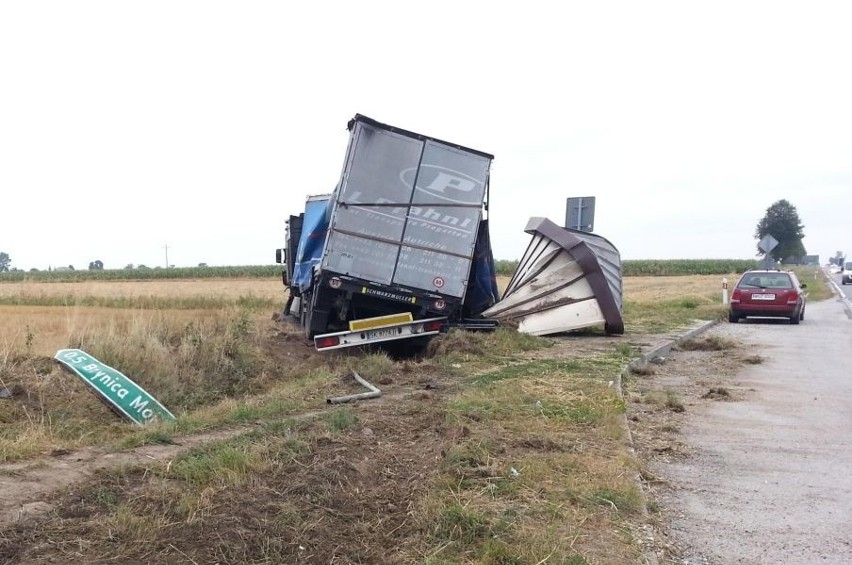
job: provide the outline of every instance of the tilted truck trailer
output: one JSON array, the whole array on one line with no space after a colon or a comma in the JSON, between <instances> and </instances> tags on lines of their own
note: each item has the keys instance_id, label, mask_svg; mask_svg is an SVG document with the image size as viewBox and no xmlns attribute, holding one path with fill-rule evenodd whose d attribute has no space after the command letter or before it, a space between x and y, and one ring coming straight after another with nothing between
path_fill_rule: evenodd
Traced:
<instances>
[{"instance_id":1,"label":"tilted truck trailer","mask_svg":"<svg viewBox=\"0 0 852 565\"><path fill-rule=\"evenodd\" d=\"M299 323L318 349L323 350L386 341L429 337L451 326L493 329L495 322L483 319L480 314L499 299L486 215L489 193L490 154L384 124L358 114L348 124L350 136L341 177L332 194L308 196L304 212L290 217L286 224L285 247L277 253L278 261L285 264L283 278L290 295L283 314Z\"/></svg>"}]
</instances>

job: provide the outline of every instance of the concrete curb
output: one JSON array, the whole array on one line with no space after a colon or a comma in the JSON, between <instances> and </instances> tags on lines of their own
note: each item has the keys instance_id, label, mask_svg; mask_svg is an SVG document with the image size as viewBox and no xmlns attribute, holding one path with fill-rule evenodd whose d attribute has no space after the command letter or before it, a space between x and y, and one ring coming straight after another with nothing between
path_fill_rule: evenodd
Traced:
<instances>
[{"instance_id":1,"label":"concrete curb","mask_svg":"<svg viewBox=\"0 0 852 565\"><path fill-rule=\"evenodd\" d=\"M638 463L635 446L627 417L626 403L623 388L624 378L633 368L645 365L655 358L665 356L679 343L701 334L716 325L719 321L706 321L696 325L671 338L661 345L659 345L628 362L621 372L616 375L613 385L619 398L625 402L625 410L621 418L623 427L626 433L628 451ZM649 516L647 491L640 473L635 478L641 495L642 515L646 517ZM643 545L643 554L647 565L658 565L659 562L651 544Z\"/></svg>"},{"instance_id":2,"label":"concrete curb","mask_svg":"<svg viewBox=\"0 0 852 565\"><path fill-rule=\"evenodd\" d=\"M673 347L679 343L685 341L703 333L719 323L717 321L705 321L687 330L683 333L673 338L663 345L659 346L631 361L621 373L623 375L633 368L649 362L653 359L657 357L663 356L670 352Z\"/></svg>"}]
</instances>

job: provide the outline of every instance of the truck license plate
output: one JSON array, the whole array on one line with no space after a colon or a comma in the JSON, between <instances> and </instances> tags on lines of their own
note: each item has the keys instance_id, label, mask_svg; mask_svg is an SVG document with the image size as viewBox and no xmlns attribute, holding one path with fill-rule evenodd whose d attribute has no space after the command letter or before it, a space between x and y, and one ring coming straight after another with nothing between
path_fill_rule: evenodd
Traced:
<instances>
[{"instance_id":1,"label":"truck license plate","mask_svg":"<svg viewBox=\"0 0 852 565\"><path fill-rule=\"evenodd\" d=\"M399 330L396 328L389 328L387 329L373 330L365 332L365 339L373 339L383 337L390 337L395 336L399 334Z\"/></svg>"},{"instance_id":2,"label":"truck license plate","mask_svg":"<svg viewBox=\"0 0 852 565\"><path fill-rule=\"evenodd\" d=\"M774 300L775 298L775 294L752 294L752 299L755 300Z\"/></svg>"}]
</instances>

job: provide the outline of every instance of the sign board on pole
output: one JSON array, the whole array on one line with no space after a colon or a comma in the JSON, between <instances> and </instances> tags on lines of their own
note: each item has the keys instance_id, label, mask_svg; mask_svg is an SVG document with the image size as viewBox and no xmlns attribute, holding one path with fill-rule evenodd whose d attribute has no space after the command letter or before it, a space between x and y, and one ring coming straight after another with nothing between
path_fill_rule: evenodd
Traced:
<instances>
[{"instance_id":1,"label":"sign board on pole","mask_svg":"<svg viewBox=\"0 0 852 565\"><path fill-rule=\"evenodd\" d=\"M775 260L769 253L780 243L770 234L766 234L759 242L758 246L765 254L763 261L763 268L770 269L775 266Z\"/></svg>"},{"instance_id":2,"label":"sign board on pole","mask_svg":"<svg viewBox=\"0 0 852 565\"><path fill-rule=\"evenodd\" d=\"M567 199L566 220L565 227L588 232L592 232L594 227L595 197L576 197Z\"/></svg>"},{"instance_id":3,"label":"sign board on pole","mask_svg":"<svg viewBox=\"0 0 852 565\"><path fill-rule=\"evenodd\" d=\"M151 395L125 375L111 367L104 364L79 349L63 349L55 353L55 359L83 380L120 413L137 424L142 425L157 421L175 421L175 416L170 412Z\"/></svg>"},{"instance_id":4,"label":"sign board on pole","mask_svg":"<svg viewBox=\"0 0 852 565\"><path fill-rule=\"evenodd\" d=\"M771 234L767 234L760 240L758 245L760 249L766 253L770 252L779 244L778 240L774 238Z\"/></svg>"}]
</instances>

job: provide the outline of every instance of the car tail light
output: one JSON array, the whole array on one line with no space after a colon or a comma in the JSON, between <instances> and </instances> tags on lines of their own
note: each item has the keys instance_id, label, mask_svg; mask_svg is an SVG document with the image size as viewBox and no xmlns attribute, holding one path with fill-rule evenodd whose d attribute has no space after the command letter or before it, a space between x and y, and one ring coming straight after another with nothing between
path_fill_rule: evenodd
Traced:
<instances>
[{"instance_id":1,"label":"car tail light","mask_svg":"<svg viewBox=\"0 0 852 565\"><path fill-rule=\"evenodd\" d=\"M325 337L315 340L315 346L317 350L332 347L339 345L340 341L338 336L328 336L330 337Z\"/></svg>"},{"instance_id":2,"label":"car tail light","mask_svg":"<svg viewBox=\"0 0 852 565\"><path fill-rule=\"evenodd\" d=\"M731 303L740 303L742 298L742 291L739 289L734 289L734 290L731 297Z\"/></svg>"},{"instance_id":3,"label":"car tail light","mask_svg":"<svg viewBox=\"0 0 852 565\"><path fill-rule=\"evenodd\" d=\"M424 324L424 331L430 332L433 331L439 331L444 323L440 320L434 320L436 321L431 321Z\"/></svg>"},{"instance_id":4,"label":"car tail light","mask_svg":"<svg viewBox=\"0 0 852 565\"><path fill-rule=\"evenodd\" d=\"M793 305L797 303L798 301L798 295L794 292L789 292L791 293L787 293L787 304L789 305Z\"/></svg>"}]
</instances>

